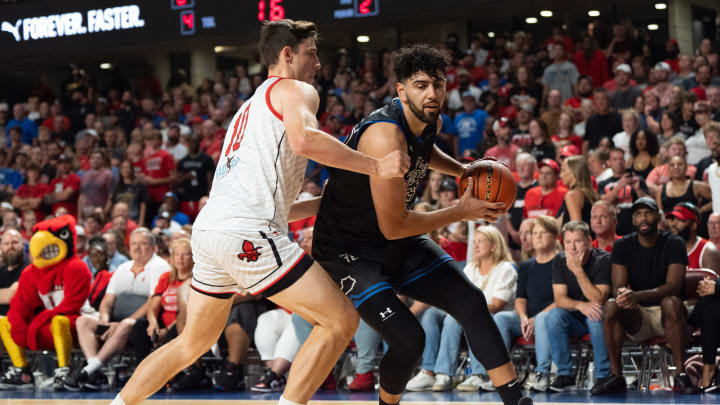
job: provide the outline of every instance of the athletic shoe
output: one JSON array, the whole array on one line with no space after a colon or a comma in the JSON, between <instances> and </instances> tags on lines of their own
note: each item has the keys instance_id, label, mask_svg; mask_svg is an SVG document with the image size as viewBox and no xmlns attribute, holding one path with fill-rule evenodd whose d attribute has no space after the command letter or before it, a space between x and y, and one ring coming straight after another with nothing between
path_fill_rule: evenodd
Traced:
<instances>
[{"instance_id":1,"label":"athletic shoe","mask_svg":"<svg viewBox=\"0 0 720 405\"><path fill-rule=\"evenodd\" d=\"M373 372L364 373L356 374L354 379L348 387L349 391L374 391L375 381Z\"/></svg>"},{"instance_id":2,"label":"athletic shoe","mask_svg":"<svg viewBox=\"0 0 720 405\"><path fill-rule=\"evenodd\" d=\"M591 390L591 395L601 395L616 394L625 393L627 390L627 385L624 377L611 374L604 378L598 380Z\"/></svg>"},{"instance_id":3,"label":"athletic shoe","mask_svg":"<svg viewBox=\"0 0 720 405\"><path fill-rule=\"evenodd\" d=\"M518 401L517 405L534 405L534 404L531 398L529 397L523 397Z\"/></svg>"},{"instance_id":4,"label":"athletic shoe","mask_svg":"<svg viewBox=\"0 0 720 405\"><path fill-rule=\"evenodd\" d=\"M421 371L406 384L406 390L411 391L431 391L435 382L435 377L432 376L422 371Z\"/></svg>"},{"instance_id":5,"label":"athletic shoe","mask_svg":"<svg viewBox=\"0 0 720 405\"><path fill-rule=\"evenodd\" d=\"M701 388L702 392L707 393L711 393L716 394L720 393L720 370L716 367L715 372L715 373L711 380L710 384L706 387Z\"/></svg>"},{"instance_id":6,"label":"athletic shoe","mask_svg":"<svg viewBox=\"0 0 720 405\"><path fill-rule=\"evenodd\" d=\"M243 369L241 365L237 365L228 361L225 366L225 370L222 370L216 378L214 388L223 391L241 391L245 390Z\"/></svg>"},{"instance_id":7,"label":"athletic shoe","mask_svg":"<svg viewBox=\"0 0 720 405\"><path fill-rule=\"evenodd\" d=\"M197 365L193 364L182 371L182 374L172 383L170 388L172 392L189 391L209 388L212 386L211 382L203 369Z\"/></svg>"},{"instance_id":8,"label":"athletic shoe","mask_svg":"<svg viewBox=\"0 0 720 405\"><path fill-rule=\"evenodd\" d=\"M63 386L66 390L75 392L83 389L85 383L88 379L88 374L81 368L77 368L72 370L66 378L62 380Z\"/></svg>"},{"instance_id":9,"label":"athletic shoe","mask_svg":"<svg viewBox=\"0 0 720 405\"><path fill-rule=\"evenodd\" d=\"M544 373L537 373L534 379L531 383L531 390L539 392L546 392L548 388L549 382L549 375Z\"/></svg>"},{"instance_id":10,"label":"athletic shoe","mask_svg":"<svg viewBox=\"0 0 720 405\"><path fill-rule=\"evenodd\" d=\"M34 379L33 375L29 367L21 368L10 366L2 377L0 377L0 389L7 390L29 390L35 388Z\"/></svg>"},{"instance_id":11,"label":"athletic shoe","mask_svg":"<svg viewBox=\"0 0 720 405\"><path fill-rule=\"evenodd\" d=\"M283 391L286 383L284 377L278 376L276 373L269 369L267 369L264 374L256 385L251 388L252 391L257 392L279 392Z\"/></svg>"},{"instance_id":12,"label":"athletic shoe","mask_svg":"<svg viewBox=\"0 0 720 405\"><path fill-rule=\"evenodd\" d=\"M471 375L456 387L459 391L470 392L478 392L481 388L481 384L488 378L481 375Z\"/></svg>"},{"instance_id":13,"label":"athletic shoe","mask_svg":"<svg viewBox=\"0 0 720 405\"><path fill-rule=\"evenodd\" d=\"M689 377L686 373L681 373L675 376L674 381L674 386L673 390L680 393L685 394L695 394L699 393L698 387L694 384L692 382Z\"/></svg>"},{"instance_id":14,"label":"athletic shoe","mask_svg":"<svg viewBox=\"0 0 720 405\"><path fill-rule=\"evenodd\" d=\"M96 391L104 391L109 389L109 381L106 375L98 370L93 373L89 375L87 381L84 382L83 387L89 390Z\"/></svg>"},{"instance_id":15,"label":"athletic shoe","mask_svg":"<svg viewBox=\"0 0 720 405\"><path fill-rule=\"evenodd\" d=\"M558 392L563 392L568 391L572 389L576 386L575 378L568 376L558 376L552 383L549 387L551 391Z\"/></svg>"},{"instance_id":16,"label":"athletic shoe","mask_svg":"<svg viewBox=\"0 0 720 405\"><path fill-rule=\"evenodd\" d=\"M436 392L440 392L452 390L453 387L452 380L449 375L443 374L436 374L434 383L432 386L432 391Z\"/></svg>"},{"instance_id":17,"label":"athletic shoe","mask_svg":"<svg viewBox=\"0 0 720 405\"><path fill-rule=\"evenodd\" d=\"M70 373L70 368L66 366L67 367L59 367L54 370L52 382L52 386L54 391L62 391L65 389L63 383L64 379L67 378Z\"/></svg>"}]
</instances>

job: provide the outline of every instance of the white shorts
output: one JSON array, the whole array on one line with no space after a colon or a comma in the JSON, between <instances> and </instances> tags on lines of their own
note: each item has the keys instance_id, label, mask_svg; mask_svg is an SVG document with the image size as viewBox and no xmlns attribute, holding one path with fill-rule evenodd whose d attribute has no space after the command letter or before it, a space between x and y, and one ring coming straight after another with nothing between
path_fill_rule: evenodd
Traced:
<instances>
[{"instance_id":1,"label":"white shorts","mask_svg":"<svg viewBox=\"0 0 720 405\"><path fill-rule=\"evenodd\" d=\"M313 261L296 243L291 242L286 235L276 231L225 231L193 230L191 242L194 264L192 282L192 287L199 292L212 295L225 295L229 293L250 294L256 295L264 292L273 294L277 292L270 288L292 271L292 275L287 280L294 282L312 265Z\"/></svg>"}]
</instances>

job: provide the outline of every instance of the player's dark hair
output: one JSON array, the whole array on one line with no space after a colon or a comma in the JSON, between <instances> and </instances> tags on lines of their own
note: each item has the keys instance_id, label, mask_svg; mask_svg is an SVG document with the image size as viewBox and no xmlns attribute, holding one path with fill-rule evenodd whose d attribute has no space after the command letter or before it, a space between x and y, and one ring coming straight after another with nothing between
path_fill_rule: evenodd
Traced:
<instances>
[{"instance_id":1,"label":"player's dark hair","mask_svg":"<svg viewBox=\"0 0 720 405\"><path fill-rule=\"evenodd\" d=\"M438 75L441 71L444 79L444 72L450 61L449 55L445 52L432 47L426 44L419 44L401 48L392 54L393 65L395 73L399 82L403 82L418 72L422 72L427 74L434 79L442 78Z\"/></svg>"},{"instance_id":2,"label":"player's dark hair","mask_svg":"<svg viewBox=\"0 0 720 405\"><path fill-rule=\"evenodd\" d=\"M307 21L296 21L288 19L274 21L265 21L261 30L259 44L258 42L259 51L264 63L269 67L277 64L280 52L285 46L289 46L297 54L299 43L308 38L317 39L318 34L317 27L314 23Z\"/></svg>"}]
</instances>

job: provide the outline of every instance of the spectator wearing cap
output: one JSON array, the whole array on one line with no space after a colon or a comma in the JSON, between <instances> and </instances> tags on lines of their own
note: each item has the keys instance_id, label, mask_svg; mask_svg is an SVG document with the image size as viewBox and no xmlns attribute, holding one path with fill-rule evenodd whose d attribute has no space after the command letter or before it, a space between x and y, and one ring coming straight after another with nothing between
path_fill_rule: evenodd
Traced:
<instances>
[{"instance_id":1,"label":"spectator wearing cap","mask_svg":"<svg viewBox=\"0 0 720 405\"><path fill-rule=\"evenodd\" d=\"M691 202L681 202L673 207L672 211L666 213L665 217L668 224L668 230L685 241L685 246L687 251L689 268L697 268L720 269L720 252L713 243L697 235L701 220L701 215L696 205Z\"/></svg>"},{"instance_id":2,"label":"spectator wearing cap","mask_svg":"<svg viewBox=\"0 0 720 405\"><path fill-rule=\"evenodd\" d=\"M683 156L673 156L668 163L669 173L670 180L666 183L657 189L655 199L661 211L668 211L681 202L689 202L699 207L701 201L709 201L712 199L711 190L706 182L698 181L686 177L687 165ZM703 211L711 211L711 204L706 204Z\"/></svg>"},{"instance_id":3,"label":"spectator wearing cap","mask_svg":"<svg viewBox=\"0 0 720 405\"><path fill-rule=\"evenodd\" d=\"M72 159L67 155L63 154L58 157L58 168L56 177L49 183L50 193L44 197L44 203L52 205L52 212L54 212L60 207L64 207L70 215L77 216L78 200L78 196L81 186L81 180L76 174L72 172Z\"/></svg>"},{"instance_id":4,"label":"spectator wearing cap","mask_svg":"<svg viewBox=\"0 0 720 405\"><path fill-rule=\"evenodd\" d=\"M38 135L38 128L36 123L28 118L27 115L25 105L21 103L16 103L13 107L12 111L13 117L5 126L6 131L6 135L8 139L7 146L10 147L10 128L18 127L21 129L22 135L21 139L23 144L32 145L33 141Z\"/></svg>"},{"instance_id":5,"label":"spectator wearing cap","mask_svg":"<svg viewBox=\"0 0 720 405\"><path fill-rule=\"evenodd\" d=\"M562 148L569 145L574 145L579 152L582 148L583 139L575 134L573 131L575 126L574 119L574 114L568 110L563 110L560 114L558 121L558 132L552 135L551 139L556 148Z\"/></svg>"},{"instance_id":6,"label":"spectator wearing cap","mask_svg":"<svg viewBox=\"0 0 720 405\"><path fill-rule=\"evenodd\" d=\"M167 210L165 205L163 204L156 219L153 230L154 233L163 233L169 238L173 236L176 232L182 229L182 226L177 223L173 218L172 213L168 210Z\"/></svg>"},{"instance_id":7,"label":"spectator wearing cap","mask_svg":"<svg viewBox=\"0 0 720 405\"><path fill-rule=\"evenodd\" d=\"M707 138L704 133L704 130L708 124L712 122L710 118L710 107L706 101L699 101L694 104L694 120L698 126L697 131L691 136L686 139L685 143L687 148L688 154L687 160L688 164L697 165L702 159L711 155L710 146Z\"/></svg>"},{"instance_id":8,"label":"spectator wearing cap","mask_svg":"<svg viewBox=\"0 0 720 405\"><path fill-rule=\"evenodd\" d=\"M194 220L200 211L199 202L202 197L208 194L214 173L215 169L215 164L209 156L201 151L200 146L200 138L194 135L188 139L189 151L188 155L179 161L177 166L179 186L178 189L178 195L180 202L179 210Z\"/></svg>"},{"instance_id":9,"label":"spectator wearing cap","mask_svg":"<svg viewBox=\"0 0 720 405\"><path fill-rule=\"evenodd\" d=\"M96 121L96 115L92 113L87 113L84 119L84 123L85 127L81 130L76 133L75 138L76 143L79 139L83 139L87 136L99 137L97 131L93 128Z\"/></svg>"},{"instance_id":10,"label":"spectator wearing cap","mask_svg":"<svg viewBox=\"0 0 720 405\"><path fill-rule=\"evenodd\" d=\"M591 211L590 226L592 231L595 235L595 238L592 242L592 247L598 249L604 250L608 252L612 252L613 245L615 241L622 238L616 234L617 220L617 211L614 205L604 200L598 200L593 205Z\"/></svg>"},{"instance_id":11,"label":"spectator wearing cap","mask_svg":"<svg viewBox=\"0 0 720 405\"><path fill-rule=\"evenodd\" d=\"M614 109L619 110L633 108L637 98L642 96L642 91L631 83L632 71L628 64L623 63L615 67L615 81L617 85L616 89L611 93L611 101Z\"/></svg>"},{"instance_id":12,"label":"spectator wearing cap","mask_svg":"<svg viewBox=\"0 0 720 405\"><path fill-rule=\"evenodd\" d=\"M498 162L506 165L511 171L515 171L515 159L520 149L517 145L510 143L510 121L504 117L495 121L493 125L493 131L497 140L497 144L487 150L484 156L487 157L492 156L496 158Z\"/></svg>"},{"instance_id":13,"label":"spectator wearing cap","mask_svg":"<svg viewBox=\"0 0 720 405\"><path fill-rule=\"evenodd\" d=\"M170 190L170 186L175 179L176 175L176 170L173 157L166 151L161 149L162 141L162 137L159 131L153 131L151 135L145 139L147 153L141 164L142 172L142 179L146 185L149 197L147 210L149 215L153 216L157 213L159 205L161 204L165 194Z\"/></svg>"},{"instance_id":14,"label":"spectator wearing cap","mask_svg":"<svg viewBox=\"0 0 720 405\"><path fill-rule=\"evenodd\" d=\"M558 177L560 173L560 167L557 162L551 159L543 159L538 165L538 181L539 185L531 188L526 192L525 196L523 212L523 218L533 218L545 215L555 217L558 211L563 204L567 188L558 184Z\"/></svg>"},{"instance_id":15,"label":"spectator wearing cap","mask_svg":"<svg viewBox=\"0 0 720 405\"><path fill-rule=\"evenodd\" d=\"M599 86L606 82L610 78L608 73L607 64L607 59L604 52L600 50L594 37L588 34L584 34L580 42L578 52L575 53L573 60L580 74L590 76L591 82Z\"/></svg>"},{"instance_id":16,"label":"spectator wearing cap","mask_svg":"<svg viewBox=\"0 0 720 405\"><path fill-rule=\"evenodd\" d=\"M566 60L566 46L559 41L552 45L553 63L547 66L544 71L541 81L544 86L544 98L549 96L550 90L558 90L560 93L560 104L565 100L571 97L574 93L575 86L580 75L574 64Z\"/></svg>"},{"instance_id":17,"label":"spectator wearing cap","mask_svg":"<svg viewBox=\"0 0 720 405\"><path fill-rule=\"evenodd\" d=\"M685 274L688 258L682 239L668 232L658 230L660 215L657 205L652 198L644 197L636 200L631 207L634 232L615 242L612 252L612 273L613 299L609 300L605 307L603 322L605 333L605 341L610 359L611 375L597 383L591 392L596 395L626 392L626 382L622 375L621 348L626 335L634 342L642 342L657 336L665 336L671 349L675 371L675 392L693 393L698 391L684 371L685 340L687 309L682 299Z\"/></svg>"},{"instance_id":18,"label":"spectator wearing cap","mask_svg":"<svg viewBox=\"0 0 720 405\"><path fill-rule=\"evenodd\" d=\"M547 110L540 115L540 119L547 125L550 134L556 134L559 128L559 118L562 111L562 97L560 91L556 89L549 90L547 97Z\"/></svg>"},{"instance_id":19,"label":"spectator wearing cap","mask_svg":"<svg viewBox=\"0 0 720 405\"><path fill-rule=\"evenodd\" d=\"M453 148L457 151L459 157L465 156L466 151L477 150L477 146L483 139L483 133L488 116L487 112L477 107L477 100L470 90L462 93L462 110L455 115L454 125L458 135L454 142Z\"/></svg>"},{"instance_id":20,"label":"spectator wearing cap","mask_svg":"<svg viewBox=\"0 0 720 405\"><path fill-rule=\"evenodd\" d=\"M81 182L81 188L78 200L78 213L77 220L80 222L97 208L104 210L115 185L115 179L110 169L108 169L109 163L105 149L95 149L90 155L90 169L84 173Z\"/></svg>"},{"instance_id":21,"label":"spectator wearing cap","mask_svg":"<svg viewBox=\"0 0 720 405\"><path fill-rule=\"evenodd\" d=\"M472 84L470 73L465 67L457 67L456 72L458 87L452 90L448 98L448 109L452 111L456 111L463 108L463 97L466 92L470 92L476 104L478 102L482 93L482 90L476 86Z\"/></svg>"},{"instance_id":22,"label":"spectator wearing cap","mask_svg":"<svg viewBox=\"0 0 720 405\"><path fill-rule=\"evenodd\" d=\"M620 114L612 110L608 92L606 88L601 87L594 90L594 101L596 108L596 113L587 119L583 147L583 154L590 150L596 149L602 138L622 131L622 120Z\"/></svg>"},{"instance_id":23,"label":"spectator wearing cap","mask_svg":"<svg viewBox=\"0 0 720 405\"><path fill-rule=\"evenodd\" d=\"M665 163L654 168L649 174L646 179L649 190L656 190L670 181L671 177L670 176L669 163ZM686 160L687 153L685 143L681 136L672 136L666 144L667 155L669 161L676 156L680 157L684 160ZM694 179L698 168L692 165L686 165L687 169L685 174L687 178Z\"/></svg>"},{"instance_id":24,"label":"spectator wearing cap","mask_svg":"<svg viewBox=\"0 0 720 405\"><path fill-rule=\"evenodd\" d=\"M186 146L182 143L180 141L181 132L179 124L173 123L168 127L167 132L167 138L163 144L162 149L166 151L171 154L175 162L177 162L183 158L188 154L188 150Z\"/></svg>"},{"instance_id":25,"label":"spectator wearing cap","mask_svg":"<svg viewBox=\"0 0 720 405\"><path fill-rule=\"evenodd\" d=\"M557 160L560 164L570 157L575 156L581 155L580 151L576 146L572 145L567 145L561 148L560 148L557 154L558 158L558 160Z\"/></svg>"},{"instance_id":26,"label":"spectator wearing cap","mask_svg":"<svg viewBox=\"0 0 720 405\"><path fill-rule=\"evenodd\" d=\"M538 162L544 159L549 159L554 160L556 157L556 149L551 140L549 130L547 124L541 119L533 119L529 125L529 132L532 142L524 148L528 153L532 154Z\"/></svg>"},{"instance_id":27,"label":"spectator wearing cap","mask_svg":"<svg viewBox=\"0 0 720 405\"><path fill-rule=\"evenodd\" d=\"M163 198L163 202L159 211L167 211L170 215L170 219L175 222L181 227L190 223L189 216L178 210L179 201L178 197L175 193L171 192L167 192ZM151 226L155 227L155 222L159 215L153 219Z\"/></svg>"},{"instance_id":28,"label":"spectator wearing cap","mask_svg":"<svg viewBox=\"0 0 720 405\"><path fill-rule=\"evenodd\" d=\"M516 199L512 207L511 206L506 217L510 248L514 250L520 249L521 245L520 228L523 218L523 211L525 203L525 196L528 190L534 187L538 184L534 177L537 167L537 162L533 156L528 153L523 152L518 154L516 159L517 187Z\"/></svg>"},{"instance_id":29,"label":"spectator wearing cap","mask_svg":"<svg viewBox=\"0 0 720 405\"><path fill-rule=\"evenodd\" d=\"M14 208L21 211L32 210L35 214L38 222L43 220L45 216L45 212L42 206L43 198L49 191L48 185L40 182L41 168L36 164L31 162L27 166L25 178L24 182L18 189L11 201Z\"/></svg>"},{"instance_id":30,"label":"spectator wearing cap","mask_svg":"<svg viewBox=\"0 0 720 405\"><path fill-rule=\"evenodd\" d=\"M607 165L614 171L612 177L598 184L598 191L602 199L611 203L615 206L618 212L618 222L617 233L620 235L625 235L632 232L631 206L633 201L642 196L648 196L651 194L646 185L644 180L630 172L627 172L625 160L625 152L619 148L611 148Z\"/></svg>"},{"instance_id":31,"label":"spectator wearing cap","mask_svg":"<svg viewBox=\"0 0 720 405\"><path fill-rule=\"evenodd\" d=\"M659 62L654 66L656 83L648 92L655 94L660 99L660 107L667 107L670 103L673 85L669 81L671 71L671 67L665 62Z\"/></svg>"}]
</instances>

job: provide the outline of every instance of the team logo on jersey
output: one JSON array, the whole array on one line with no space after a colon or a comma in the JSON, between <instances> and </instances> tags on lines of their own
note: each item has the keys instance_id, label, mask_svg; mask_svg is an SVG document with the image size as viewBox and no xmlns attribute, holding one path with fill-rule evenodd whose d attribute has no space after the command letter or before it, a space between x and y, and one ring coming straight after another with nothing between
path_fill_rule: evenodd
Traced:
<instances>
[{"instance_id":1,"label":"team logo on jersey","mask_svg":"<svg viewBox=\"0 0 720 405\"><path fill-rule=\"evenodd\" d=\"M424 161L423 157L418 157L416 162L415 169L414 169L405 174L406 186L406 204L410 204L414 199L416 190L421 181L424 179L429 168L429 163Z\"/></svg>"},{"instance_id":2,"label":"team logo on jersey","mask_svg":"<svg viewBox=\"0 0 720 405\"><path fill-rule=\"evenodd\" d=\"M242 261L243 260L247 260L247 262L256 262L261 254L259 249L262 249L262 246L255 247L253 243L247 240L245 240L242 245L243 253L237 254L238 259Z\"/></svg>"},{"instance_id":3,"label":"team logo on jersey","mask_svg":"<svg viewBox=\"0 0 720 405\"><path fill-rule=\"evenodd\" d=\"M380 312L381 319L383 322L385 321L395 314L390 307L387 307L386 310Z\"/></svg>"},{"instance_id":4,"label":"team logo on jersey","mask_svg":"<svg viewBox=\"0 0 720 405\"><path fill-rule=\"evenodd\" d=\"M347 295L351 292L356 284L356 280L352 277L350 276L346 276L340 280L340 287L342 292Z\"/></svg>"}]
</instances>

